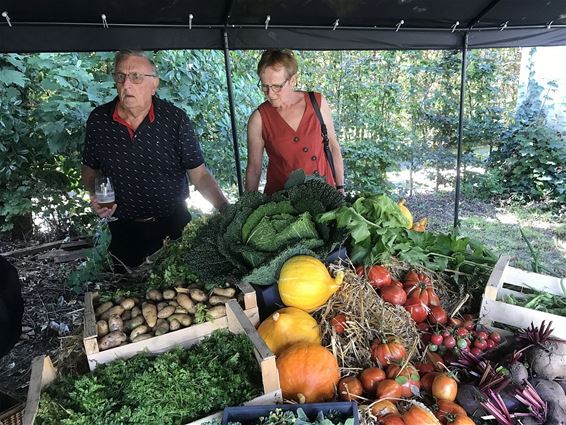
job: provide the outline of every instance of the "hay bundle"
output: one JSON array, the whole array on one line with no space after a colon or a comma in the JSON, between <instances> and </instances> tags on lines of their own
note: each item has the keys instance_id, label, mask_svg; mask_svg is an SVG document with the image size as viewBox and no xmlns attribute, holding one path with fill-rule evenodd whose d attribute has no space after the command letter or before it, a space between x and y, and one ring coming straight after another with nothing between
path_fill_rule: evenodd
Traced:
<instances>
[{"instance_id":1,"label":"hay bundle","mask_svg":"<svg viewBox=\"0 0 566 425\"><path fill-rule=\"evenodd\" d=\"M315 316L321 327L324 345L330 346L344 372L350 370L354 373L364 368L375 366L371 360L370 346L376 337L394 335L404 344L410 357L416 356L419 342L419 333L414 322L407 311L401 306L394 306L383 301L365 278L358 277L353 271L342 266L331 266L334 271L342 269L345 273L344 281L340 288L330 299L327 304L316 312ZM331 324L331 320L339 313L345 314L347 319L345 332L337 335Z\"/></svg>"}]
</instances>

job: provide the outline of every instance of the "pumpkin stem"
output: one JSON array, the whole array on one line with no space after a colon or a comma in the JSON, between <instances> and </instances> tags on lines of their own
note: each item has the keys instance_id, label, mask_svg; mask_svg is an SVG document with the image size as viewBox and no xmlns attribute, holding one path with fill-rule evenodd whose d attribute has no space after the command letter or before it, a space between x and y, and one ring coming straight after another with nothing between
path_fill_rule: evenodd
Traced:
<instances>
[{"instance_id":1,"label":"pumpkin stem","mask_svg":"<svg viewBox=\"0 0 566 425\"><path fill-rule=\"evenodd\" d=\"M278 312L274 313L272 316L272 320L276 322L277 321L278 321L280 317L280 313Z\"/></svg>"},{"instance_id":2,"label":"pumpkin stem","mask_svg":"<svg viewBox=\"0 0 566 425\"><path fill-rule=\"evenodd\" d=\"M297 396L297 400L298 400L300 404L302 404L306 403L306 398L302 393L298 393Z\"/></svg>"}]
</instances>

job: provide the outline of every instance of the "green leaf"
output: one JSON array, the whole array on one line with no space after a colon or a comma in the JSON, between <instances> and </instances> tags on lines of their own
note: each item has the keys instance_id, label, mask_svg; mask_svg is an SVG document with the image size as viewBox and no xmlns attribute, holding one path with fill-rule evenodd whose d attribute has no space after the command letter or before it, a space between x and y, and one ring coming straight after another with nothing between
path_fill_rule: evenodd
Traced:
<instances>
[{"instance_id":1,"label":"green leaf","mask_svg":"<svg viewBox=\"0 0 566 425\"><path fill-rule=\"evenodd\" d=\"M1 68L0 71L0 82L4 83L4 85L9 86L13 84L19 86L23 88L28 80L25 76L25 74L19 71L5 68Z\"/></svg>"}]
</instances>

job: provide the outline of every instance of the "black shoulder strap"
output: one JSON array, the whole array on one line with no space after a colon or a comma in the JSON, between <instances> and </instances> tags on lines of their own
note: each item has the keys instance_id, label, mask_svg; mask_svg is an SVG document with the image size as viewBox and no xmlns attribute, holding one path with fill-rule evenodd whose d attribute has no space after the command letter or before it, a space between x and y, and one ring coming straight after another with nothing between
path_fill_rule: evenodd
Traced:
<instances>
[{"instance_id":1,"label":"black shoulder strap","mask_svg":"<svg viewBox=\"0 0 566 425\"><path fill-rule=\"evenodd\" d=\"M312 104L315 112L321 125L321 134L323 143L323 147L325 155L329 164L335 183L336 181L336 176L333 158L331 151L329 147L329 140L326 126L323 119L318 103L313 92L309 90L308 94Z\"/></svg>"}]
</instances>

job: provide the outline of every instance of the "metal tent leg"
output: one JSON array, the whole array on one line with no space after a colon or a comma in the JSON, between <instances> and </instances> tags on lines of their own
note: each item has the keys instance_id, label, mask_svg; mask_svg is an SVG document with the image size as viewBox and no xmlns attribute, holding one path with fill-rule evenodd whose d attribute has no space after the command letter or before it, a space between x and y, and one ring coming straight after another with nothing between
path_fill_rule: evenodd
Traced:
<instances>
[{"instance_id":1,"label":"metal tent leg","mask_svg":"<svg viewBox=\"0 0 566 425\"><path fill-rule=\"evenodd\" d=\"M460 196L461 174L462 152L463 125L464 115L465 86L467 71L467 60L468 42L469 32L466 32L463 41L461 77L460 98L459 113L458 132L457 157L455 191L454 223L454 228L459 227L459 206Z\"/></svg>"}]
</instances>

